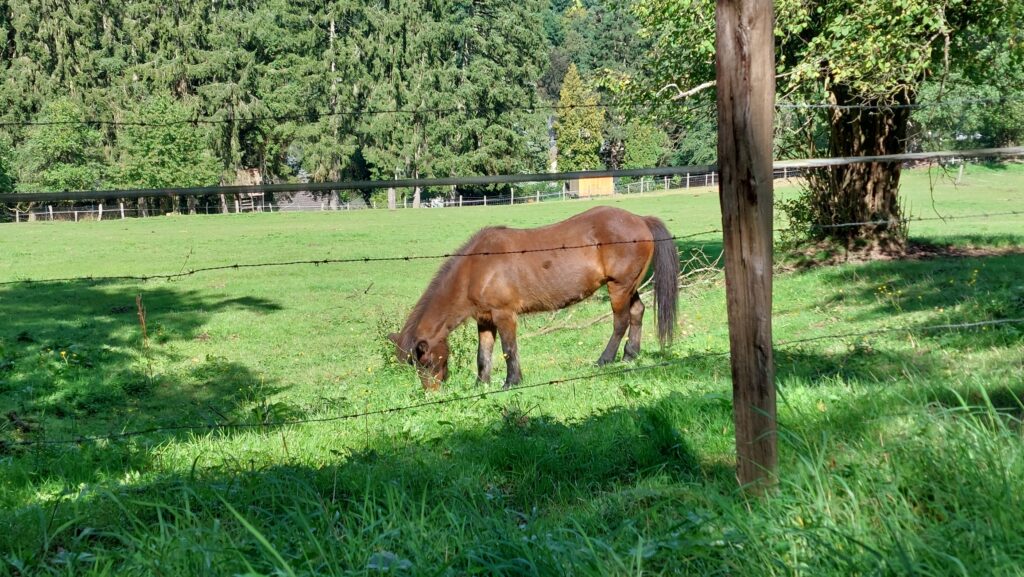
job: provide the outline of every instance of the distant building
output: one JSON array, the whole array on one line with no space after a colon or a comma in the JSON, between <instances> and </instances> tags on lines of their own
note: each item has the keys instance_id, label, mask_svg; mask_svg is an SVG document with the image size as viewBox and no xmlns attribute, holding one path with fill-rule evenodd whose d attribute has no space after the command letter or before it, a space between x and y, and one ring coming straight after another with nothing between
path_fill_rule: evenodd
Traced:
<instances>
[{"instance_id":1,"label":"distant building","mask_svg":"<svg viewBox=\"0 0 1024 577\"><path fill-rule=\"evenodd\" d=\"M613 177L592 177L594 178L576 179L569 181L569 195L576 197L583 198L601 196L609 196L614 194L614 181Z\"/></svg>"}]
</instances>

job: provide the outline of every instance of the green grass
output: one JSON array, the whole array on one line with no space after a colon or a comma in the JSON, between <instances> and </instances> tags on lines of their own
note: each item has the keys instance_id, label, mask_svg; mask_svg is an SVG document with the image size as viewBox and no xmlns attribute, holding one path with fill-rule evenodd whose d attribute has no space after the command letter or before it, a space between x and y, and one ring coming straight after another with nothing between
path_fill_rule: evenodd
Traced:
<instances>
[{"instance_id":1,"label":"green grass","mask_svg":"<svg viewBox=\"0 0 1024 577\"><path fill-rule=\"evenodd\" d=\"M262 422L318 418L477 393L472 367L476 336L466 329L453 336L453 378L439 395L424 396L410 370L392 364L383 334L401 322L439 264L438 260L229 270L158 282L65 282L0 285L0 507L0 574L198 574L446 574L1024 575L1024 436L1024 327L879 335L777 347L781 460L778 490L764 501L748 500L735 488L729 365L724 355L728 342L721 277L687 288L680 302L680 335L671 351L657 351L649 318L640 366L675 358L672 366L600 377L385 415L280 427L259 427ZM414 211L172 217L93 223L40 223L0 227L0 279L159 273L223 264L300 259L437 254L450 251L487 223L530 226L553 222L589 207L589 201L537 205ZM985 257L844 265L776 276L773 331L778 342L820 335L1024 316L1024 254L1001 252ZM574 309L526 318L520 342L525 384L594 373L611 324L537 335L545 326L581 324L607 311L601 294ZM960 215L1021 209L1024 169L969 167L961 187L941 179L931 191L927 172L907 173L903 192L913 215ZM676 235L720 227L716 194L707 190L610 200L622 208L663 217ZM1024 217L912 222L914 239L983 247L1023 246ZM71 437L177 424L249 423L250 429L168 431L99 443L21 447L11 441ZM681 249L719 253L718 234L683 240ZM147 310L148 346L143 346L135 305L140 294Z\"/></svg>"}]
</instances>

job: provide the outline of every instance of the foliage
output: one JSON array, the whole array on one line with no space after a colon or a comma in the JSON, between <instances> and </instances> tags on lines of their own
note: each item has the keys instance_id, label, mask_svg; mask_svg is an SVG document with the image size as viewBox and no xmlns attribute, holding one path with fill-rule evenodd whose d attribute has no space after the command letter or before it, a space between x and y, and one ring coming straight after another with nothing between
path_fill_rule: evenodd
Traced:
<instances>
[{"instance_id":1,"label":"foliage","mask_svg":"<svg viewBox=\"0 0 1024 577\"><path fill-rule=\"evenodd\" d=\"M218 184L220 172L217 160L211 155L207 147L207 137L198 127L178 122L191 118L193 112L165 95L152 97L139 105L138 111L128 116L129 121L146 125L140 126L122 127L119 139L119 149L122 155L118 165L119 169L113 177L116 186L126 188L153 188L207 186Z\"/></svg>"},{"instance_id":2,"label":"foliage","mask_svg":"<svg viewBox=\"0 0 1024 577\"><path fill-rule=\"evenodd\" d=\"M1011 146L1024 142L1024 93L1015 94L1004 86L988 83L980 84L959 73L952 73L946 79L926 82L921 88L919 100L922 106L913 112L911 119L911 143L909 147L915 150L956 150L968 148ZM1024 74L1020 68L1016 72L1018 79L1012 82L1024 88Z\"/></svg>"},{"instance_id":3,"label":"foliage","mask_svg":"<svg viewBox=\"0 0 1024 577\"><path fill-rule=\"evenodd\" d=\"M585 85L575 65L570 65L562 84L559 101L560 105L556 126L559 161L559 169L563 171L594 170L600 168L601 164L600 152L603 140L604 112L598 105L598 96Z\"/></svg>"},{"instance_id":4,"label":"foliage","mask_svg":"<svg viewBox=\"0 0 1024 577\"><path fill-rule=\"evenodd\" d=\"M41 0L0 3L0 32L7 41L0 48L0 121L34 120L45 106L63 94L74 94L82 117L124 121L137 113L138 103L162 94L194 115L220 121L210 125L187 125L214 155L223 173L230 176L239 168L258 167L269 180L295 178L300 170L313 181L403 175L437 176L515 172L537 165L537 150L526 136L545 126L545 119L518 110L533 104L546 47L538 0L524 2L455 0L352 3L338 0L327 2L180 2L171 9L152 2L78 3L51 7ZM98 133L114 164L130 156L118 148L143 127L125 126ZM27 134L15 128L5 132L20 151ZM389 110L423 110L414 115Z\"/></svg>"},{"instance_id":5,"label":"foliage","mask_svg":"<svg viewBox=\"0 0 1024 577\"><path fill-rule=\"evenodd\" d=\"M15 191L15 180L14 171L11 160L12 154L11 148L5 143L0 140L0 193L7 193Z\"/></svg>"},{"instance_id":6,"label":"foliage","mask_svg":"<svg viewBox=\"0 0 1024 577\"><path fill-rule=\"evenodd\" d=\"M33 127L27 131L25 141L18 151L15 162L19 191L60 191L92 189L100 186L104 171L100 132L90 126L78 123L82 118L82 110L77 104L66 98L48 103L38 117L44 124Z\"/></svg>"},{"instance_id":7,"label":"foliage","mask_svg":"<svg viewBox=\"0 0 1024 577\"><path fill-rule=\"evenodd\" d=\"M668 135L657 127L650 124L634 122L629 125L625 141L625 154L623 167L628 169L661 166L670 151L670 144Z\"/></svg>"},{"instance_id":8,"label":"foliage","mask_svg":"<svg viewBox=\"0 0 1024 577\"><path fill-rule=\"evenodd\" d=\"M915 103L924 81L944 74L947 66L975 78L997 77L984 64L998 64L1000 70L1012 70L1024 55L1024 44L1020 37L1024 6L1015 1L911 0L867 5L847 0L812 3L790 0L775 3L779 93L790 99L814 102L826 101L840 106L824 118L828 136L827 153L834 156L856 156L904 152L909 114L904 106ZM683 91L714 78L714 2L706 0L684 4L667 0L639 0L633 8L641 24L641 33L654 44L641 70L620 80L619 87L627 96L657 105L676 97ZM824 204L817 213L843 220L898 220L901 212L897 198L899 166L891 163L876 170L867 164L831 170L808 180L813 200ZM882 226L815 229L842 236L867 237L900 245L898 231ZM820 123L801 123L806 133L801 140L806 156L815 156L825 151L817 151ZM848 105L878 107L877 111L843 108Z\"/></svg>"}]
</instances>

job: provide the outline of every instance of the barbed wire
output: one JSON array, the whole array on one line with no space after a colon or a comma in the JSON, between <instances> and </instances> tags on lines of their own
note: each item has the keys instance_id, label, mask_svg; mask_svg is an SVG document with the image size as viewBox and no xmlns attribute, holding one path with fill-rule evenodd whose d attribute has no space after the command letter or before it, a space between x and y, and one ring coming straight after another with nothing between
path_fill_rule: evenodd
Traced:
<instances>
[{"instance_id":1,"label":"barbed wire","mask_svg":"<svg viewBox=\"0 0 1024 577\"><path fill-rule=\"evenodd\" d=\"M211 125L235 123L274 122L302 122L310 124L329 118L389 115L424 115L428 114L451 115L463 115L476 114L475 118L483 119L515 112L531 112L585 109L652 109L669 105L662 102L619 102L615 103L576 104L519 104L497 107L487 111L465 106L433 107L415 108L367 109L280 114L260 114L238 117L204 116L161 122L90 118L63 120L10 120L0 121L0 128L21 127L91 125L101 126L158 128L186 125ZM995 98L961 99L901 104L846 104L798 102L779 102L774 105L776 109L784 110L819 109L842 110L887 110L941 108L974 105L1004 104L1024 100L1024 95L1008 95ZM691 109L715 109L714 102L686 106Z\"/></svg>"},{"instance_id":2,"label":"barbed wire","mask_svg":"<svg viewBox=\"0 0 1024 577\"><path fill-rule=\"evenodd\" d=\"M1015 95L1006 95L996 98L985 98L942 100L930 102L879 104L839 104L826 102L822 103L780 102L775 105L777 109L815 109L838 110L888 110L937 108L985 104L1005 104L1011 102L1024 101L1024 95Z\"/></svg>"},{"instance_id":3,"label":"barbed wire","mask_svg":"<svg viewBox=\"0 0 1024 577\"><path fill-rule=\"evenodd\" d=\"M775 343L775 347L784 347L824 340L833 340L869 336L899 332L926 332L944 330L966 329L1024 323L1024 318L1016 318L1014 319L999 319L984 321L974 321L962 323L951 323L919 327L891 327L866 331L834 334L783 341Z\"/></svg>"},{"instance_id":4,"label":"barbed wire","mask_svg":"<svg viewBox=\"0 0 1024 577\"><path fill-rule=\"evenodd\" d=\"M813 225L812 228L823 229L876 225L893 225L914 222L958 220L980 218L990 218L998 216L1024 215L1024 211L1005 211L1001 212L995 212L977 213L965 215L959 215L927 217L911 217L900 219L877 220L853 222L842 223L827 225ZM778 229L779 232L790 229Z\"/></svg>"},{"instance_id":5,"label":"barbed wire","mask_svg":"<svg viewBox=\"0 0 1024 577\"><path fill-rule=\"evenodd\" d=\"M683 240L714 233L720 233L722 229L711 229L701 232L652 240L628 240L554 246L549 247L502 251L459 252L423 255L414 255L387 257L353 257L347 258L302 260L233 264L202 267L176 273L149 275L123 275L70 277L46 279L19 279L0 282L0 286L17 284L49 283L83 281L100 282L129 281L171 280L214 271L301 265L315 265L391 262L472 257L514 255L571 250L617 245L626 245Z\"/></svg>"},{"instance_id":6,"label":"barbed wire","mask_svg":"<svg viewBox=\"0 0 1024 577\"><path fill-rule=\"evenodd\" d=\"M87 282L98 283L124 281L148 282L154 280L172 280L209 272L255 268L267 268L291 266L313 266L343 264L360 264L445 259L455 257L505 256L600 247L613 245L684 240L724 232L719 227L685 235L676 235L656 241L636 240L589 243L504 251L485 251L465 253L456 252L433 254L394 256L370 256L339 258L309 259L247 263L238 263L195 268L174 273L143 275L92 275L35 279L14 279L0 282L0 286L76 282ZM812 227L821 229L876 225L891 225L915 222L960 220L1024 215L1024 211L1002 211L947 216L925 217L912 217L901 219L860 221L827 225L816 225ZM791 232L792 228L775 228L773 233Z\"/></svg>"},{"instance_id":7,"label":"barbed wire","mask_svg":"<svg viewBox=\"0 0 1024 577\"><path fill-rule=\"evenodd\" d=\"M396 114L420 115L425 114L467 114L474 112L479 114L478 118L483 119L512 112L532 112L548 110L599 109L608 109L634 107L639 106L635 104L596 103L598 104L525 104L499 107L488 111L473 110L463 106L414 108L368 109L305 113L256 115L240 117L224 117L210 116L159 122L110 120L95 118L67 120L44 120L6 121L0 122L0 127L51 126L80 125L149 127L167 127L185 125L211 125L233 123L264 122L291 122L302 121L313 123L327 118L369 116Z\"/></svg>"},{"instance_id":8,"label":"barbed wire","mask_svg":"<svg viewBox=\"0 0 1024 577\"><path fill-rule=\"evenodd\" d=\"M729 351L716 351L688 355L684 357L645 365L606 370L576 376L559 378L531 384L521 384L514 387L488 390L479 393L429 400L397 406L318 417L246 423L213 423L166 425L99 435L89 435L52 439L18 439L10 441L0 440L0 445L29 446L77 445L106 441L115 441L159 433L171 433L185 431L213 432L223 430L264 429L319 423L335 422L404 412L423 408L482 399L489 397L578 382L688 364L695 360L729 356ZM927 332L945 330L974 329L984 327L1024 323L1024 318L1019 318L944 324L919 327L893 327L860 332L825 335L775 343L775 349L824 340L838 340L897 332Z\"/></svg>"}]
</instances>

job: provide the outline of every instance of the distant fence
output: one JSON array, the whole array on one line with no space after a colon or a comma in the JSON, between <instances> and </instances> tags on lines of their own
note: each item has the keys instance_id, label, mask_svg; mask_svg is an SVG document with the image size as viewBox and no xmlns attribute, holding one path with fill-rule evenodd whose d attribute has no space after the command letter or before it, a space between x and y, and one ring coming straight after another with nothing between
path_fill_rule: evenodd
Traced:
<instances>
[{"instance_id":1,"label":"distant fence","mask_svg":"<svg viewBox=\"0 0 1024 577\"><path fill-rule=\"evenodd\" d=\"M368 204L361 197L348 201L329 198L340 191L392 188L405 189L416 187L550 184L546 191L532 190L495 196L440 197L423 200L422 208L513 205L574 198L565 189L563 183L570 180L600 177L612 177L618 179L614 194L641 194L661 191L718 186L717 166L700 166L441 178L406 179L387 181L353 181L314 183L287 183L260 185L43 193L0 194L0 203L39 202L38 206L29 211L0 206L0 222L20 223L35 220L102 220L177 213L211 214L220 213L348 210L387 208L383 205ZM1024 146L1003 148L902 154L898 155L792 160L775 162L773 178L780 179L799 177L809 170L866 162L901 162L908 166L929 162L953 164L976 158L1000 158L1008 160L1024 157ZM222 200L187 206L183 201L178 208L154 206L143 208L126 204L124 199L161 198L208 198L215 196L233 196L232 202ZM307 195L315 200L304 203L265 200L267 194ZM54 202L91 203L57 206L43 203ZM409 208L409 200L406 196L396 208Z\"/></svg>"},{"instance_id":2,"label":"distant fence","mask_svg":"<svg viewBox=\"0 0 1024 577\"><path fill-rule=\"evenodd\" d=\"M183 202L177 210L157 207L143 208L120 201L58 206L46 204L28 210L8 209L5 214L0 214L0 221L17 223L36 221L91 221L132 218L180 213L201 214L234 214L248 212L343 211L388 208L383 204L365 200L361 197L349 200L333 200L322 192L318 197L306 191L298 191L286 200L266 199L262 193L255 198L246 198L247 194L239 194L230 202L207 202L187 207ZM547 192L537 190L498 195L433 197L422 201L421 208L456 208L476 206L502 206L537 203L558 200L575 200L576 196L568 192L561 182L551 182ZM696 166L694 171L682 174L646 177L641 176L639 181L632 182L621 177L614 188L614 195L632 195L718 186L718 174L716 170L704 170ZM774 170L776 179L786 179L801 176L801 168L781 167ZM412 206L407 195L398 202L396 208L406 209ZM552 193L552 187L560 190Z\"/></svg>"}]
</instances>

